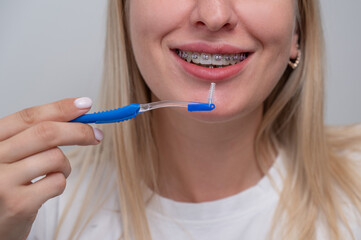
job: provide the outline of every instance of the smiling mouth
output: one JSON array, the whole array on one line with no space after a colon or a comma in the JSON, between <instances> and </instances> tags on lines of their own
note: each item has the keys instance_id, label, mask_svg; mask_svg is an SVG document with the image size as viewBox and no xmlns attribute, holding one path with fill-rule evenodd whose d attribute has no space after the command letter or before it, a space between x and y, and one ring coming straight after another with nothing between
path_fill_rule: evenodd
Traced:
<instances>
[{"instance_id":1,"label":"smiling mouth","mask_svg":"<svg viewBox=\"0 0 361 240\"><path fill-rule=\"evenodd\" d=\"M247 59L250 54L249 52L245 52L233 54L205 53L186 51L178 49L175 49L176 54L182 59L187 62L193 64L204 67L209 68L223 68L228 66L237 64Z\"/></svg>"}]
</instances>

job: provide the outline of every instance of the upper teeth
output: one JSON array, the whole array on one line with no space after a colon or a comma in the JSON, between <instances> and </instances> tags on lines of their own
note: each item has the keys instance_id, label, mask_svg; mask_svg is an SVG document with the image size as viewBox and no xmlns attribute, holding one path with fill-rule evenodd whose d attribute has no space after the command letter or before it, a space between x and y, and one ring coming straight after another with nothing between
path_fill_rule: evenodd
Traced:
<instances>
[{"instance_id":1,"label":"upper teeth","mask_svg":"<svg viewBox=\"0 0 361 240\"><path fill-rule=\"evenodd\" d=\"M216 54L205 53L193 52L180 50L176 49L177 53L180 57L189 62L192 62L197 64L210 65L217 65L219 66L224 65L224 66L232 64L232 65L242 61L247 58L247 53L229 54L220 54L216 53Z\"/></svg>"}]
</instances>

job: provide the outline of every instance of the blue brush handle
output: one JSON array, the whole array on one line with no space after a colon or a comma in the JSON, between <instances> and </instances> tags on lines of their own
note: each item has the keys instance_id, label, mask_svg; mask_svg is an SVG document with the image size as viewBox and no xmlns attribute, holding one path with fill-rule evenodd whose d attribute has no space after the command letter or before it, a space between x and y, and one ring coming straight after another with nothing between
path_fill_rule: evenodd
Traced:
<instances>
[{"instance_id":1,"label":"blue brush handle","mask_svg":"<svg viewBox=\"0 0 361 240\"><path fill-rule=\"evenodd\" d=\"M128 120L132 118L134 118L139 114L140 106L139 104L134 104L134 103L127 106L120 108L101 112L97 112L83 115L69 122L93 123L99 124L104 123L111 123L123 121Z\"/></svg>"}]
</instances>

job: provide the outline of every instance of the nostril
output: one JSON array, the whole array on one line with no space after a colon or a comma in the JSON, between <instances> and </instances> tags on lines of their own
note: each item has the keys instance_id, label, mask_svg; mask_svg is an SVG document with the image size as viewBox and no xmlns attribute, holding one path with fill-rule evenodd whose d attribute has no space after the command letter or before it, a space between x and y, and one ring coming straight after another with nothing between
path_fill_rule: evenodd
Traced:
<instances>
[{"instance_id":1,"label":"nostril","mask_svg":"<svg viewBox=\"0 0 361 240\"><path fill-rule=\"evenodd\" d=\"M195 25L198 27L202 27L207 25L201 21L197 21L199 22L195 22L197 23Z\"/></svg>"},{"instance_id":2,"label":"nostril","mask_svg":"<svg viewBox=\"0 0 361 240\"><path fill-rule=\"evenodd\" d=\"M231 24L229 23L227 23L222 27L227 30L231 30L232 28Z\"/></svg>"},{"instance_id":3,"label":"nostril","mask_svg":"<svg viewBox=\"0 0 361 240\"><path fill-rule=\"evenodd\" d=\"M222 25L222 23L213 23L209 22L208 24L202 21L197 21L195 24L196 28L203 29L203 28L213 32L221 31L223 30L228 31L232 29L233 27L231 26L233 25L228 22L227 22Z\"/></svg>"}]
</instances>

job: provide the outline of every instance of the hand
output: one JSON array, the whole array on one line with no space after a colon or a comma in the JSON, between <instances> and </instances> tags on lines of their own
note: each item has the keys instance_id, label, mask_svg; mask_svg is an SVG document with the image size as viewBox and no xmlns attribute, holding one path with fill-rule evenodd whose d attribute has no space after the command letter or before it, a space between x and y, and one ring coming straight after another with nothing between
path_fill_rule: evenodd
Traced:
<instances>
[{"instance_id":1,"label":"hand","mask_svg":"<svg viewBox=\"0 0 361 240\"><path fill-rule=\"evenodd\" d=\"M13 240L26 239L40 207L49 199L59 195L65 190L66 180L70 173L71 168L68 160L58 146L71 145L97 145L102 139L104 134L98 129L94 129L88 125L80 123L67 122L89 111L92 103L89 98L80 98L76 99L66 99L45 105L29 108L0 119L0 235L2 239ZM35 178L43 175L47 176L34 183L30 182Z\"/></svg>"}]
</instances>

